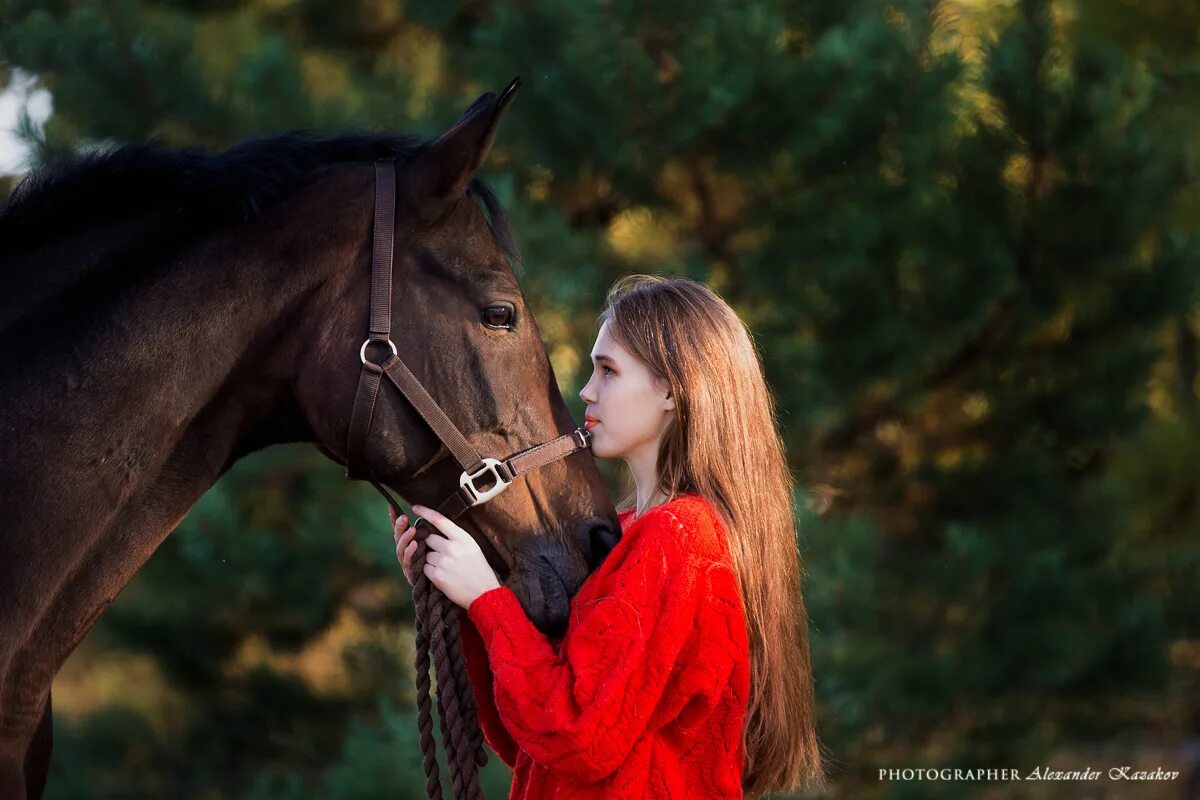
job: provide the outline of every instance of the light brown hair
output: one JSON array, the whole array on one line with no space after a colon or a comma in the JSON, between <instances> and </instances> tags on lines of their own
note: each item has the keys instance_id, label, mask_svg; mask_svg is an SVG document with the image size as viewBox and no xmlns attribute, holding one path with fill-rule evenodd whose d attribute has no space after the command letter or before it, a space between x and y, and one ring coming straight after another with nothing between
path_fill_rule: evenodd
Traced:
<instances>
[{"instance_id":1,"label":"light brown hair","mask_svg":"<svg viewBox=\"0 0 1200 800\"><path fill-rule=\"evenodd\" d=\"M792 506L793 481L777 426L774 400L765 382L760 355L745 324L718 294L703 284L684 277L628 275L611 287L598 321L609 323L609 335L669 385L675 404L675 417L664 433L657 458L658 489L669 499L688 492L702 495L722 515L745 609L750 652L750 694L743 736L745 751L743 786L748 795L817 787L825 781L815 724L814 694L808 638L808 620L801 588L801 565ZM635 493L620 501L621 510L633 506Z\"/></svg>"}]
</instances>

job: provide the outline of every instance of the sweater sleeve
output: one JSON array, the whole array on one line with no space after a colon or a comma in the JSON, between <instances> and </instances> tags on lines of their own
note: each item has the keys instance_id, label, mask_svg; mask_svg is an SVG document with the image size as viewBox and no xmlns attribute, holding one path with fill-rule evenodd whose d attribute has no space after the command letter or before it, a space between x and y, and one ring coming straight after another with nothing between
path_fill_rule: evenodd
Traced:
<instances>
[{"instance_id":1,"label":"sweater sleeve","mask_svg":"<svg viewBox=\"0 0 1200 800\"><path fill-rule=\"evenodd\" d=\"M597 599L578 607L557 652L527 617L515 593L507 587L492 589L475 599L468 611L484 642L495 677L495 701L499 715L519 748L546 769L590 783L614 773L644 732L661 698L693 625L707 569L685 544L683 527L675 516L664 510L651 519L600 589Z\"/></svg>"},{"instance_id":2,"label":"sweater sleeve","mask_svg":"<svg viewBox=\"0 0 1200 800\"><path fill-rule=\"evenodd\" d=\"M460 615L460 637L469 678L478 707L480 724L486 741L493 751L511 768L515 768L518 748L499 716L493 692L493 677L488 661L487 653L479 633L466 613Z\"/></svg>"}]
</instances>

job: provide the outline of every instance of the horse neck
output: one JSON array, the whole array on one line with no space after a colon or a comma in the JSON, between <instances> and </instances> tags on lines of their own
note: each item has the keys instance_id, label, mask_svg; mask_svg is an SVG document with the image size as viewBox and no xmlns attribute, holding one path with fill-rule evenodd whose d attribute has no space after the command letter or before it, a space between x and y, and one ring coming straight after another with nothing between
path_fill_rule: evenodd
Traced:
<instances>
[{"instance_id":1,"label":"horse neck","mask_svg":"<svg viewBox=\"0 0 1200 800\"><path fill-rule=\"evenodd\" d=\"M151 502L170 512L152 514L158 542L209 486L241 455L273 443L312 438L289 390L297 352L280 347L310 300L349 256L356 238L366 236L370 219L355 226L355 202L331 203L316 186L251 222L192 244L105 296L104 305L72 307L38 315L43 333L28 329L20 342L5 341L0 366L0 416L7 435L0 437L0 511L10 544L15 531L54 530L86 543L109 529L140 503Z\"/></svg>"},{"instance_id":2,"label":"horse neck","mask_svg":"<svg viewBox=\"0 0 1200 800\"><path fill-rule=\"evenodd\" d=\"M105 295L106 301L37 315L27 322L46 326L40 333L30 327L14 342L11 330L0 337L0 531L0 556L5 578L0 584L0 732L32 729L41 717L53 675L103 611L206 490L239 455L271 443L305 438L305 426L288 387L297 354L295 319L362 250L369 228L369 199L341 196L336 204L315 190L274 213L178 252L151 274ZM369 186L361 170L358 189Z\"/></svg>"}]
</instances>

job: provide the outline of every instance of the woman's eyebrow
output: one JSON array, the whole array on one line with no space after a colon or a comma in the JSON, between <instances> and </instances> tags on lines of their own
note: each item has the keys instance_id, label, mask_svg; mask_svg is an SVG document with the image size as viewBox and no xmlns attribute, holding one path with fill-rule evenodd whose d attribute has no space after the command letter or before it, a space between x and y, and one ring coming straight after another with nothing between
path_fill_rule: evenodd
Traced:
<instances>
[{"instance_id":1,"label":"woman's eyebrow","mask_svg":"<svg viewBox=\"0 0 1200 800\"><path fill-rule=\"evenodd\" d=\"M593 356L592 355L592 360L598 363L602 361L607 361L611 363L615 364L615 362L610 356L603 354L598 354Z\"/></svg>"}]
</instances>

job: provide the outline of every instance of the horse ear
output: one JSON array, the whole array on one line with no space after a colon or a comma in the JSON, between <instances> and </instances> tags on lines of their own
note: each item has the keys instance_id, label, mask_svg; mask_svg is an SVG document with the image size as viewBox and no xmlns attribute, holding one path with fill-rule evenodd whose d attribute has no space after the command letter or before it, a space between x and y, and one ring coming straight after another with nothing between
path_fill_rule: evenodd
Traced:
<instances>
[{"instance_id":1,"label":"horse ear","mask_svg":"<svg viewBox=\"0 0 1200 800\"><path fill-rule=\"evenodd\" d=\"M454 125L439 136L423 150L413 167L413 179L418 181L418 194L424 202L439 206L454 200L461 194L488 156L503 114L514 98L520 83L519 75L513 79L498 97L491 91L485 92L471 104Z\"/></svg>"}]
</instances>

